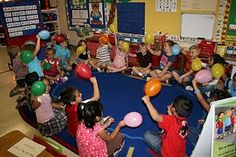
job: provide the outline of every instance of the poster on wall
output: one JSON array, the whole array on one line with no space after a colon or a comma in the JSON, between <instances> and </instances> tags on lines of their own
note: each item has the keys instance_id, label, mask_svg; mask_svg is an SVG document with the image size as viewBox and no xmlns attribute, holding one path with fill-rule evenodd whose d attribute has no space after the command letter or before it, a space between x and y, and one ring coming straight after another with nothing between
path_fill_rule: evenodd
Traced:
<instances>
[{"instance_id":1,"label":"poster on wall","mask_svg":"<svg viewBox=\"0 0 236 157\"><path fill-rule=\"evenodd\" d=\"M88 20L88 5L87 0L67 0L66 8L67 12L67 21L69 29L74 29L75 26L84 26L89 23Z\"/></svg>"},{"instance_id":2,"label":"poster on wall","mask_svg":"<svg viewBox=\"0 0 236 157\"><path fill-rule=\"evenodd\" d=\"M176 12L177 10L177 0L155 0L155 4L156 12Z\"/></svg>"},{"instance_id":3,"label":"poster on wall","mask_svg":"<svg viewBox=\"0 0 236 157\"><path fill-rule=\"evenodd\" d=\"M209 156L210 157L235 157L236 151L236 111L235 113L236 105L236 97L231 97L233 98L229 98L217 101L211 103L211 108L209 112L206 120L200 135L198 141L192 154L191 157Z\"/></svg>"},{"instance_id":4,"label":"poster on wall","mask_svg":"<svg viewBox=\"0 0 236 157\"><path fill-rule=\"evenodd\" d=\"M236 39L236 0L231 0L230 7L230 11L228 19L228 23L226 36L226 40L230 41L234 41L235 43Z\"/></svg>"},{"instance_id":5,"label":"poster on wall","mask_svg":"<svg viewBox=\"0 0 236 157\"><path fill-rule=\"evenodd\" d=\"M234 100L226 103L222 102L220 103L216 103L214 106L214 120L212 139L212 153L211 153L213 157L234 157L236 153L236 117L235 113L236 105L236 100Z\"/></svg>"},{"instance_id":6,"label":"poster on wall","mask_svg":"<svg viewBox=\"0 0 236 157\"><path fill-rule=\"evenodd\" d=\"M105 13L104 8L105 8L103 0L89 0L89 22L92 28L105 29Z\"/></svg>"},{"instance_id":7,"label":"poster on wall","mask_svg":"<svg viewBox=\"0 0 236 157\"><path fill-rule=\"evenodd\" d=\"M36 34L39 32L42 26L42 20L40 11L38 1L34 0L36 1L21 1L4 3L0 3L0 10L1 22L5 32L5 37L7 38L11 38Z\"/></svg>"}]
</instances>

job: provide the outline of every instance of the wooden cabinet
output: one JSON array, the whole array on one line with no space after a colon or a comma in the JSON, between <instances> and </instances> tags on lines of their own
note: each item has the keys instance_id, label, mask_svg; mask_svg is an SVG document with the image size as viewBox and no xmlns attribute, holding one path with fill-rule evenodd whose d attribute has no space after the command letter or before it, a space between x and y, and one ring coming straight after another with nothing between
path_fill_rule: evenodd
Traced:
<instances>
[{"instance_id":1,"label":"wooden cabinet","mask_svg":"<svg viewBox=\"0 0 236 157\"><path fill-rule=\"evenodd\" d=\"M5 46L6 45L4 35L4 33L3 27L0 22L0 46Z\"/></svg>"}]
</instances>

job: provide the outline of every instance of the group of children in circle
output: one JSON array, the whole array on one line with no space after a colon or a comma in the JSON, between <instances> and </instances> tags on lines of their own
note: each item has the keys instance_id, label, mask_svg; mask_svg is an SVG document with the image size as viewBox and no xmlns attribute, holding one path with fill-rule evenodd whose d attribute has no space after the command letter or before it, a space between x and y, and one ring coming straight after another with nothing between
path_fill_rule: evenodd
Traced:
<instances>
[{"instance_id":1,"label":"group of children in circle","mask_svg":"<svg viewBox=\"0 0 236 157\"><path fill-rule=\"evenodd\" d=\"M170 40L165 41L163 49L154 48L144 43L139 44L139 51L134 54L128 52L127 44L123 41L116 41L116 54L112 63L110 57L110 51L111 45L108 41L104 42L104 38L99 40L100 45L96 54L96 58L91 57L85 40L80 40L77 47L80 47L78 56L71 66L70 61L71 54L67 46L66 37L62 35L52 37L54 44L54 48L47 48L46 53L46 57L41 63L37 57L40 47L40 39L37 35L37 43L25 43L21 52L25 50L29 50L34 53L31 61L27 63L27 71L25 64L21 63L24 59L20 58L20 48L15 46L9 46L8 51L9 55L13 61L13 70L16 75L17 86L10 92L10 96L22 91L24 87L24 82L28 82L25 78L31 78L30 86L40 78L44 82L46 90L40 95L34 95L32 92L31 101L31 107L35 110L39 131L45 136L50 136L59 132L67 126L69 134L76 137L80 156L96 155L105 156L111 155L120 151L124 143L124 136L120 133L120 129L126 125L122 119L117 126L111 134L106 133L106 128L110 126L115 119L111 118L104 122L102 120L103 115L102 110L102 105L98 101L100 97L99 89L96 77L89 78L94 90L93 96L89 100L82 101L82 93L77 89L73 87L69 87L61 91L59 102L53 102L50 95L50 83L62 80L66 81L65 73L73 70L79 62L84 62L90 65L91 67L100 71L104 70L108 72L122 72L128 68L128 56L139 58L139 66L132 66L132 72L146 79L155 78L164 83L172 77L178 82L188 86L193 79L193 87L197 92L196 81L192 67L191 62L198 57L200 50L196 45L190 47L189 52L181 51L186 57L184 71L175 71L172 66L178 54L173 55L172 48L176 43ZM172 131L164 127L164 122L169 124L171 121L171 125L181 129L177 132L172 133L180 135L182 138L175 139L180 141L182 147L175 145L171 151L167 146L168 144L163 141L161 149L157 143L153 143L153 139L159 139L154 132L146 131L144 139L147 144L159 154L168 154L172 152L178 152L179 156L184 156L186 146L184 138L187 132L186 119L192 108L192 101L183 96L177 97L172 105L168 106L168 113L170 117L161 115L158 112L153 106L150 100L149 96L145 95L142 99L147 106L152 118L166 131ZM223 58L218 55L213 55L209 60L208 67L218 63L225 65ZM159 67L153 70L151 68L152 55L156 55L161 56ZM202 84L202 91L206 93L212 89L216 84L209 83L206 90ZM178 117L178 124L173 124L170 114ZM116 146L108 146L112 140L117 140ZM50 64L50 68L44 70L46 62ZM203 67L207 67L207 64L202 63ZM232 90L235 88L231 81ZM212 82L217 83L220 78ZM83 45L83 52L80 50Z\"/></svg>"}]
</instances>

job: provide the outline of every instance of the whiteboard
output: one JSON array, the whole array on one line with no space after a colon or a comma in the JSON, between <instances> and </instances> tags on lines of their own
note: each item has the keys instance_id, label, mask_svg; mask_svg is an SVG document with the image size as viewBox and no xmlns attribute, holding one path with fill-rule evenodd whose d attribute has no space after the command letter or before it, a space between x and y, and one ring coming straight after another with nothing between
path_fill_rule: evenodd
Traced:
<instances>
[{"instance_id":1,"label":"whiteboard","mask_svg":"<svg viewBox=\"0 0 236 157\"><path fill-rule=\"evenodd\" d=\"M181 17L181 36L184 37L202 38L208 39L212 39L214 23L215 19L215 15L211 14L197 14L183 13Z\"/></svg>"}]
</instances>

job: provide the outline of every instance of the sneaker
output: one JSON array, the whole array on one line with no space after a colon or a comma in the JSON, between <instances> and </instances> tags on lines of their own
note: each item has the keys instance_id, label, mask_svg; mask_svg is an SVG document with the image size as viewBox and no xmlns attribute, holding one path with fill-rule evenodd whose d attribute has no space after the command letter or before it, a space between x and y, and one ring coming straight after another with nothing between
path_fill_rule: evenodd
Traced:
<instances>
[{"instance_id":1,"label":"sneaker","mask_svg":"<svg viewBox=\"0 0 236 157\"><path fill-rule=\"evenodd\" d=\"M191 86L187 86L184 88L188 91L193 91L193 87Z\"/></svg>"},{"instance_id":2,"label":"sneaker","mask_svg":"<svg viewBox=\"0 0 236 157\"><path fill-rule=\"evenodd\" d=\"M13 97L13 96L21 94L24 90L24 88L19 88L21 87L17 86L11 90L9 94L9 97Z\"/></svg>"}]
</instances>

